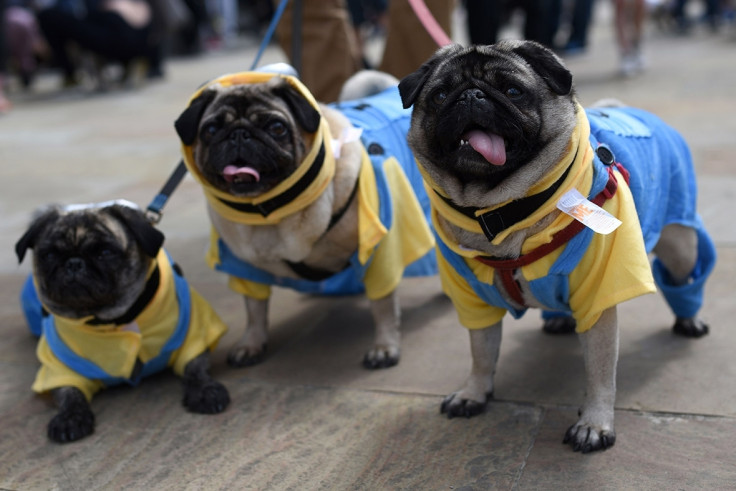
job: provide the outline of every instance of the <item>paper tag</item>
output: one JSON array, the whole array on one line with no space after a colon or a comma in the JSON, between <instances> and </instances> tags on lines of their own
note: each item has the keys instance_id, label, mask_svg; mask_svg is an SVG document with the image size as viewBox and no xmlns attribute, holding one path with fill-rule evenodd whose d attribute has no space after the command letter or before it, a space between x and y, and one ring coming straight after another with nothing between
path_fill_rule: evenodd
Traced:
<instances>
[{"instance_id":1,"label":"paper tag","mask_svg":"<svg viewBox=\"0 0 736 491\"><path fill-rule=\"evenodd\" d=\"M612 215L597 205L585 198L577 189L573 188L562 196L556 205L558 209L576 219L595 232L605 235L613 231L620 226L622 222Z\"/></svg>"},{"instance_id":2,"label":"paper tag","mask_svg":"<svg viewBox=\"0 0 736 491\"><path fill-rule=\"evenodd\" d=\"M332 146L333 154L336 159L340 158L341 149L344 144L359 140L362 134L363 128L348 127L343 129L338 139L332 139Z\"/></svg>"}]
</instances>

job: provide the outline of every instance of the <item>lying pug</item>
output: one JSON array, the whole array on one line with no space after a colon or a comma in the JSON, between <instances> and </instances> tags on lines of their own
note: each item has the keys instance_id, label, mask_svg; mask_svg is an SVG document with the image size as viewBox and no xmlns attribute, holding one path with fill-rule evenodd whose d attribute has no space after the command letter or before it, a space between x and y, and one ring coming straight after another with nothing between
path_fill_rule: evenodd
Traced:
<instances>
[{"instance_id":1,"label":"lying pug","mask_svg":"<svg viewBox=\"0 0 736 491\"><path fill-rule=\"evenodd\" d=\"M52 206L40 211L15 247L21 263L28 249L33 249L33 273L26 283L21 297L25 314L32 332L40 337L37 353L42 365L33 384L33 391L40 393L51 392L59 409L48 425L48 437L61 443L79 440L94 431L94 415L89 405L92 395L104 387L124 383L136 386L141 378L171 367L184 381L184 406L192 412L212 414L222 412L230 402L227 389L209 376L208 351L214 347L227 328L211 307L187 282L162 247L164 235L152 226L134 204L123 200L89 205Z\"/></svg>"},{"instance_id":2,"label":"lying pug","mask_svg":"<svg viewBox=\"0 0 736 491\"><path fill-rule=\"evenodd\" d=\"M715 249L695 210L695 178L689 151L681 136L652 115L633 108L611 107L583 110L576 99L571 74L552 52L534 42L504 41L493 46L444 47L415 72L402 80L399 87L404 107L414 106L409 140L430 191L433 220L438 238L438 259L443 288L455 304L461 323L470 329L472 371L465 385L443 401L441 410L449 416L471 416L482 411L494 388L493 381L501 338L502 317L508 312L519 318L529 306L571 314L582 343L586 372L586 397L578 422L570 427L563 440L582 452L608 448L615 443L614 420L615 378L618 353L617 303L654 291L659 286L676 317L674 333L695 338L708 333L708 326L695 317L702 303L703 285L715 262ZM651 250L657 256L651 268L646 254Z\"/></svg>"},{"instance_id":3,"label":"lying pug","mask_svg":"<svg viewBox=\"0 0 736 491\"><path fill-rule=\"evenodd\" d=\"M399 305L395 290L403 274L434 274L433 238L428 225L429 204L406 141L410 112L403 110L396 86L367 98L334 106L320 105L294 75L248 71L221 77L200 88L175 123L187 168L203 187L212 226L212 241L206 258L210 266L229 275L231 288L244 296L248 322L242 338L229 351L228 362L236 368L262 362L267 345L268 303L272 285L292 288L306 293L337 295L365 292L370 301L375 325L375 341L364 356L363 365L369 369L393 366L400 360Z\"/></svg>"}]
</instances>

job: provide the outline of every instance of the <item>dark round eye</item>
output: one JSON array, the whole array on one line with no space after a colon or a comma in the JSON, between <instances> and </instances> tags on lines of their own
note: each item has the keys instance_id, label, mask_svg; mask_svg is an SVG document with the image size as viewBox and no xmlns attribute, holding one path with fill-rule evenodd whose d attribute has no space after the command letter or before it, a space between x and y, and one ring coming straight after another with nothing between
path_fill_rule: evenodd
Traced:
<instances>
[{"instance_id":1,"label":"dark round eye","mask_svg":"<svg viewBox=\"0 0 736 491\"><path fill-rule=\"evenodd\" d=\"M432 96L432 102L435 104L439 105L443 104L447 97L447 93L442 90L437 90Z\"/></svg>"},{"instance_id":2,"label":"dark round eye","mask_svg":"<svg viewBox=\"0 0 736 491\"><path fill-rule=\"evenodd\" d=\"M97 258L103 260L110 259L114 254L114 253L111 249L107 248L102 248L104 249L100 249L97 253Z\"/></svg>"},{"instance_id":3,"label":"dark round eye","mask_svg":"<svg viewBox=\"0 0 736 491\"><path fill-rule=\"evenodd\" d=\"M287 126L281 121L273 121L268 125L267 130L271 135L275 137L279 137L284 136L287 132Z\"/></svg>"},{"instance_id":4,"label":"dark round eye","mask_svg":"<svg viewBox=\"0 0 736 491\"><path fill-rule=\"evenodd\" d=\"M206 125L202 128L202 134L201 132L202 137L211 137L217 133L219 129L219 125L213 122Z\"/></svg>"},{"instance_id":5,"label":"dark round eye","mask_svg":"<svg viewBox=\"0 0 736 491\"><path fill-rule=\"evenodd\" d=\"M511 86L506 89L505 94L508 98L512 99L516 99L520 98L523 94L522 90L515 86Z\"/></svg>"}]
</instances>

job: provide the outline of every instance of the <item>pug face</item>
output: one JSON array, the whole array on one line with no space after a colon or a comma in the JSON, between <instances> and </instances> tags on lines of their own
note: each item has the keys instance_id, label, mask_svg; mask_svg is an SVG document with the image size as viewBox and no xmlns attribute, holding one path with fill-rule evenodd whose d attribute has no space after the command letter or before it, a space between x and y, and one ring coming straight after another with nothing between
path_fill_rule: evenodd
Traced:
<instances>
[{"instance_id":1,"label":"pug face","mask_svg":"<svg viewBox=\"0 0 736 491\"><path fill-rule=\"evenodd\" d=\"M538 178L544 173L542 167L552 164L566 144L575 122L575 106L571 74L554 54L537 43L518 41L504 41L493 45L462 48L456 45L441 49L418 70L401 81L399 87L404 107L414 106L409 141L418 159L437 182L451 188L461 188L470 183L484 183L484 192L492 190L530 164L541 168L531 173Z\"/></svg>"},{"instance_id":2,"label":"pug face","mask_svg":"<svg viewBox=\"0 0 736 491\"><path fill-rule=\"evenodd\" d=\"M311 147L313 133L319 128L320 114L316 109L283 79L276 77L264 83L225 87L217 86L205 89L176 120L175 127L183 143L192 146L195 163L202 176L215 188L234 196L245 197L256 197L272 189L295 171Z\"/></svg>"},{"instance_id":3,"label":"pug face","mask_svg":"<svg viewBox=\"0 0 736 491\"><path fill-rule=\"evenodd\" d=\"M28 248L33 249L33 273L40 300L52 313L69 318L82 318L93 315L102 320L114 319L127 311L143 290L151 261L155 258L163 242L163 235L149 224L140 210L117 204L100 208L84 208L69 210L54 206L40 212L16 246L17 257L21 262Z\"/></svg>"}]
</instances>

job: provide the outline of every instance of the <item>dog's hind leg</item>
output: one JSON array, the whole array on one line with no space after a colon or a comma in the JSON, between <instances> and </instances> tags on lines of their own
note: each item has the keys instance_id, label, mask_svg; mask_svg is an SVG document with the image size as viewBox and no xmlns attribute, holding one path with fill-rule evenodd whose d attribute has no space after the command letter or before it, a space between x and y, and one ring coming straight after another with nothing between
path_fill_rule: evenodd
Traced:
<instances>
[{"instance_id":1,"label":"dog's hind leg","mask_svg":"<svg viewBox=\"0 0 736 491\"><path fill-rule=\"evenodd\" d=\"M708 333L709 326L695 316L702 305L704 283L715 262L715 248L710 238L703 228L697 229L677 224L670 224L664 228L654 250L656 258L653 264L653 274L658 286L676 317L673 330L676 334L688 337L700 337Z\"/></svg>"},{"instance_id":2,"label":"dog's hind leg","mask_svg":"<svg viewBox=\"0 0 736 491\"><path fill-rule=\"evenodd\" d=\"M364 355L363 366L370 369L391 367L399 363L400 355L400 308L398 296L395 291L379 299L370 300L375 329L375 339L373 347Z\"/></svg>"},{"instance_id":3,"label":"dog's hind leg","mask_svg":"<svg viewBox=\"0 0 736 491\"><path fill-rule=\"evenodd\" d=\"M247 324L246 329L240 340L231 347L228 353L227 360L228 364L233 367L244 367L254 365L263 361L267 349L268 311L268 299L257 299L249 296L245 296L245 303L247 318Z\"/></svg>"},{"instance_id":4,"label":"dog's hind leg","mask_svg":"<svg viewBox=\"0 0 736 491\"><path fill-rule=\"evenodd\" d=\"M498 359L502 335L502 321L483 329L469 329L472 360L471 372L462 388L446 397L443 401L441 407L441 412L451 418L458 416L471 417L484 411L487 401L493 395L493 380Z\"/></svg>"},{"instance_id":5,"label":"dog's hind leg","mask_svg":"<svg viewBox=\"0 0 736 491\"><path fill-rule=\"evenodd\" d=\"M183 405L192 412L206 414L215 414L224 411L230 402L229 394L226 388L219 382L213 379L209 373L209 353L204 352L187 363L184 370L183 380L184 384L184 392Z\"/></svg>"},{"instance_id":6,"label":"dog's hind leg","mask_svg":"<svg viewBox=\"0 0 736 491\"><path fill-rule=\"evenodd\" d=\"M614 418L614 408L616 389L616 372L619 343L616 306L603 312L597 322L587 331L579 334L583 351L586 374L586 397L578 422L570 427L566 432L563 443L569 443L575 451L586 453L611 447L615 443Z\"/></svg>"}]
</instances>

